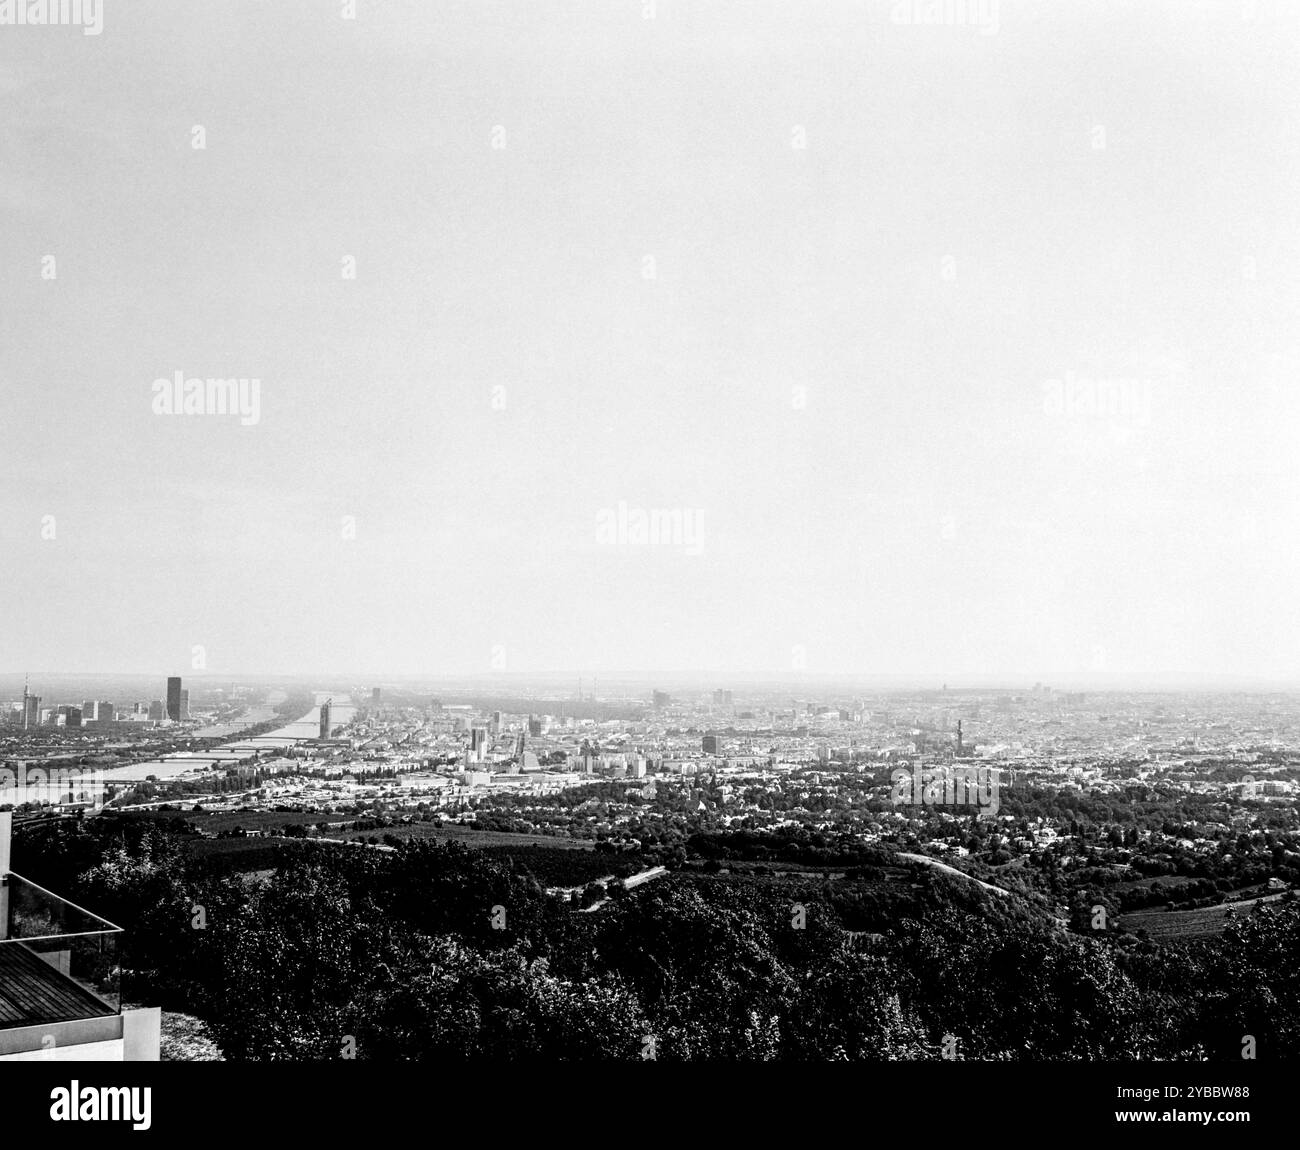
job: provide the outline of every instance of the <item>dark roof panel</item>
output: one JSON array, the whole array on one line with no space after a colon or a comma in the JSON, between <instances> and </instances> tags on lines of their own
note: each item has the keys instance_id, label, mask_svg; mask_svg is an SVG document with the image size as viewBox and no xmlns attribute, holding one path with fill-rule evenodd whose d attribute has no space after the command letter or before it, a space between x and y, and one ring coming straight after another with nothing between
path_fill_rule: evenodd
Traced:
<instances>
[{"instance_id":1,"label":"dark roof panel","mask_svg":"<svg viewBox=\"0 0 1300 1150\"><path fill-rule=\"evenodd\" d=\"M0 943L0 1027L24 1026L89 1018L115 1014L116 1010L89 992L16 940Z\"/></svg>"}]
</instances>

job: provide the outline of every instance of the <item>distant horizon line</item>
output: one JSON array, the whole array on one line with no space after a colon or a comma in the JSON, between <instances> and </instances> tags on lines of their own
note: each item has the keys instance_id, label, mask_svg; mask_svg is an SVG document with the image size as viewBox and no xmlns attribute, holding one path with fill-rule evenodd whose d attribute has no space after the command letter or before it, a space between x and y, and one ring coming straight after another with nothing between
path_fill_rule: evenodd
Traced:
<instances>
[{"instance_id":1,"label":"distant horizon line","mask_svg":"<svg viewBox=\"0 0 1300 1150\"><path fill-rule=\"evenodd\" d=\"M1067 685L1076 690L1087 684L1139 683L1151 687L1185 688L1194 685L1207 690L1217 685L1280 690L1300 690L1300 679L1236 673L1189 671L1113 671L999 672L951 674L916 672L712 671L609 671L601 674L540 671L435 672L393 674L346 671L282 672L215 672L208 670L180 671L181 679L212 683L226 681L252 683L277 681L303 684L345 681L353 686L365 682L369 687L423 683L477 688L533 684L577 686L580 678L584 687L606 685L725 689L731 684L782 686L847 686L866 684L935 691L972 689L1022 691ZM167 671L2 671L0 680L95 678L138 679L171 677Z\"/></svg>"}]
</instances>

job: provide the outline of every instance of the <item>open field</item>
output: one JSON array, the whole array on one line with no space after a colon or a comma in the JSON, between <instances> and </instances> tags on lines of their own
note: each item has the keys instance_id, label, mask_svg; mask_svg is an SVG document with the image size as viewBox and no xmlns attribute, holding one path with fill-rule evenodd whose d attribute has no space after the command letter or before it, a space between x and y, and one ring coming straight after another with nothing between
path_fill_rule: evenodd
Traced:
<instances>
[{"instance_id":1,"label":"open field","mask_svg":"<svg viewBox=\"0 0 1300 1150\"><path fill-rule=\"evenodd\" d=\"M475 848L500 847L524 847L535 846L561 850L590 850L594 845L593 841L534 834L523 834L511 832L480 831L457 825L446 824L440 828L432 823L414 823L363 831L331 831L323 837L340 840L375 837L382 840L385 835L391 835L399 839L432 839L436 841L458 841Z\"/></svg>"},{"instance_id":2,"label":"open field","mask_svg":"<svg viewBox=\"0 0 1300 1150\"><path fill-rule=\"evenodd\" d=\"M186 845L186 856L206 874L273 870L279 863L279 855L289 840L281 839L251 838L204 839L195 837Z\"/></svg>"},{"instance_id":3,"label":"open field","mask_svg":"<svg viewBox=\"0 0 1300 1150\"><path fill-rule=\"evenodd\" d=\"M440 827L431 822L417 822L365 830L331 830L321 837L340 840L391 835L401 839L413 838L443 841L460 841L475 848L501 846L514 847L539 846L562 850L591 850L594 841L547 835L477 830L449 822ZM351 823L364 816L295 811L232 811L210 812L144 810L123 813L120 817L162 822L189 822L207 834L219 834L239 827L247 831L275 832L281 828L298 825L312 828L321 823Z\"/></svg>"},{"instance_id":4,"label":"open field","mask_svg":"<svg viewBox=\"0 0 1300 1150\"><path fill-rule=\"evenodd\" d=\"M1277 894L1197 909L1178 911L1145 911L1122 914L1120 921L1131 934L1144 929L1152 940L1176 942L1215 936L1227 927L1230 909L1238 917L1250 914L1256 904L1272 902L1282 898L1285 891Z\"/></svg>"},{"instance_id":5,"label":"open field","mask_svg":"<svg viewBox=\"0 0 1300 1150\"><path fill-rule=\"evenodd\" d=\"M241 827L245 830L273 830L292 825L314 826L320 821L345 821L339 817L310 812L254 811L227 811L207 813L203 812L146 810L125 812L122 817L161 822L190 822L207 834L215 834Z\"/></svg>"},{"instance_id":6,"label":"open field","mask_svg":"<svg viewBox=\"0 0 1300 1150\"><path fill-rule=\"evenodd\" d=\"M720 861L720 873L742 876L762 876L775 877L798 876L818 878L841 879L845 877L847 872L843 866L828 866L797 862L758 862L728 859ZM694 871L702 870L702 864L697 860L691 860L687 865L687 869Z\"/></svg>"},{"instance_id":7,"label":"open field","mask_svg":"<svg viewBox=\"0 0 1300 1150\"><path fill-rule=\"evenodd\" d=\"M461 834L396 836L400 838L420 838L435 841L464 841L469 847L507 862L519 872L530 876L543 888L578 887L609 875L628 876L651 867L652 861L642 856L599 854L569 840L556 840L516 834L465 831L461 828L442 828ZM376 832L351 832L346 835L295 839L281 837L191 838L186 846L188 856L207 873L273 871L283 856L283 852L294 844L307 843L344 845L361 843L373 833L378 838L390 831ZM391 851L391 846L383 845L377 849ZM409 831L411 827L394 829Z\"/></svg>"}]
</instances>

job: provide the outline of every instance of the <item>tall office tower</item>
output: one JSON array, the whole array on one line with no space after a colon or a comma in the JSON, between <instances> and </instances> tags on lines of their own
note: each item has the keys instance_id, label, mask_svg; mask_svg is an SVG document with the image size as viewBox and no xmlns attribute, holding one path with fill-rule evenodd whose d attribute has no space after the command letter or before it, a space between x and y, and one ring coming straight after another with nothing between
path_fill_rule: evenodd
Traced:
<instances>
[{"instance_id":1,"label":"tall office tower","mask_svg":"<svg viewBox=\"0 0 1300 1150\"><path fill-rule=\"evenodd\" d=\"M372 687L372 703L379 703L381 699L381 688L377 687Z\"/></svg>"},{"instance_id":2,"label":"tall office tower","mask_svg":"<svg viewBox=\"0 0 1300 1150\"><path fill-rule=\"evenodd\" d=\"M330 720L330 713L332 698L323 703L320 708L319 729L319 738L324 740L329 738L331 729Z\"/></svg>"},{"instance_id":3,"label":"tall office tower","mask_svg":"<svg viewBox=\"0 0 1300 1150\"><path fill-rule=\"evenodd\" d=\"M540 737L542 733L543 720L539 717L529 715L527 730L530 736L535 737Z\"/></svg>"},{"instance_id":4,"label":"tall office tower","mask_svg":"<svg viewBox=\"0 0 1300 1150\"><path fill-rule=\"evenodd\" d=\"M150 703L148 710L148 718L155 721L162 720L165 716L165 706L162 700L155 700Z\"/></svg>"},{"instance_id":5,"label":"tall office tower","mask_svg":"<svg viewBox=\"0 0 1300 1150\"><path fill-rule=\"evenodd\" d=\"M187 688L180 691L180 718L185 719L189 719L189 692Z\"/></svg>"},{"instance_id":6,"label":"tall office tower","mask_svg":"<svg viewBox=\"0 0 1300 1150\"><path fill-rule=\"evenodd\" d=\"M60 705L57 709L57 714L64 719L63 725L67 727L82 727L83 713L82 708L70 705Z\"/></svg>"},{"instance_id":7,"label":"tall office tower","mask_svg":"<svg viewBox=\"0 0 1300 1150\"><path fill-rule=\"evenodd\" d=\"M167 681L166 704L166 713L168 718L178 722L181 717L181 677L169 677Z\"/></svg>"},{"instance_id":8,"label":"tall office tower","mask_svg":"<svg viewBox=\"0 0 1300 1150\"><path fill-rule=\"evenodd\" d=\"M721 689L715 689L713 692L713 701L714 705L723 705L724 697L724 691Z\"/></svg>"},{"instance_id":9,"label":"tall office tower","mask_svg":"<svg viewBox=\"0 0 1300 1150\"><path fill-rule=\"evenodd\" d=\"M522 757L525 752L526 744L526 736L522 731L517 738L516 747L516 757Z\"/></svg>"},{"instance_id":10,"label":"tall office tower","mask_svg":"<svg viewBox=\"0 0 1300 1150\"><path fill-rule=\"evenodd\" d=\"M115 715L115 709L112 701L99 701L96 710L96 721L100 723L110 723L114 721Z\"/></svg>"},{"instance_id":11,"label":"tall office tower","mask_svg":"<svg viewBox=\"0 0 1300 1150\"><path fill-rule=\"evenodd\" d=\"M83 723L98 722L97 707L97 703L93 700L87 700L82 702L82 707Z\"/></svg>"},{"instance_id":12,"label":"tall office tower","mask_svg":"<svg viewBox=\"0 0 1300 1150\"><path fill-rule=\"evenodd\" d=\"M702 749L705 754L717 756L720 752L720 743L719 736L715 734L704 734L702 742Z\"/></svg>"},{"instance_id":13,"label":"tall office tower","mask_svg":"<svg viewBox=\"0 0 1300 1150\"><path fill-rule=\"evenodd\" d=\"M477 758L485 747L487 740L487 729L479 726L475 726L471 728L471 752L473 756Z\"/></svg>"},{"instance_id":14,"label":"tall office tower","mask_svg":"<svg viewBox=\"0 0 1300 1150\"><path fill-rule=\"evenodd\" d=\"M494 736L500 735L502 727L502 712L498 710L493 712L491 720L491 730Z\"/></svg>"},{"instance_id":15,"label":"tall office tower","mask_svg":"<svg viewBox=\"0 0 1300 1150\"><path fill-rule=\"evenodd\" d=\"M141 702L135 702L133 705L133 714L139 714L146 713L147 709L146 705Z\"/></svg>"},{"instance_id":16,"label":"tall office tower","mask_svg":"<svg viewBox=\"0 0 1300 1150\"><path fill-rule=\"evenodd\" d=\"M657 708L667 706L671 701L671 696L667 693L655 690L652 697L653 702L653 706Z\"/></svg>"},{"instance_id":17,"label":"tall office tower","mask_svg":"<svg viewBox=\"0 0 1300 1150\"><path fill-rule=\"evenodd\" d=\"M38 726L40 722L40 711L41 697L30 695L26 681L24 687L22 724L24 730Z\"/></svg>"},{"instance_id":18,"label":"tall office tower","mask_svg":"<svg viewBox=\"0 0 1300 1150\"><path fill-rule=\"evenodd\" d=\"M957 723L957 732L956 757L961 757L963 753L963 740L962 721L960 718Z\"/></svg>"}]
</instances>

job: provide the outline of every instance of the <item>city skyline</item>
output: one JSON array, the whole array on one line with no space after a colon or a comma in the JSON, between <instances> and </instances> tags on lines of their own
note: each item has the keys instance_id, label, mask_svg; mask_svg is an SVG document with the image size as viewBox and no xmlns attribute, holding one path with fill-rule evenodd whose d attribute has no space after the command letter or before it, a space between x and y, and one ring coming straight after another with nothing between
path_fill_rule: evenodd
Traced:
<instances>
[{"instance_id":1,"label":"city skyline","mask_svg":"<svg viewBox=\"0 0 1300 1150\"><path fill-rule=\"evenodd\" d=\"M464 693L519 692L539 691L561 703L578 699L628 698L630 692L647 696L664 689L695 695L717 695L725 681L727 694L766 695L774 692L851 694L861 692L953 694L994 691L1013 694L1089 692L1123 694L1216 694L1238 692L1290 694L1300 692L1300 683L1257 676L1185 675L1084 672L1028 676L994 675L945 676L941 675L764 674L631 671L608 674L579 688L565 672L493 672L476 675L383 675L383 683L400 691L439 690ZM326 692L346 686L359 690L377 677L361 673L331 672L268 675L234 672L224 674L197 672L186 675L186 682L197 683L201 691L221 691L225 685L248 687L270 684L292 685ZM153 673L48 671L22 675L0 672L0 696L20 700L25 678L41 681L43 691L57 691L72 697L100 682L141 684L157 678ZM153 701L166 708L165 689ZM46 698L33 689L32 698Z\"/></svg>"}]
</instances>

